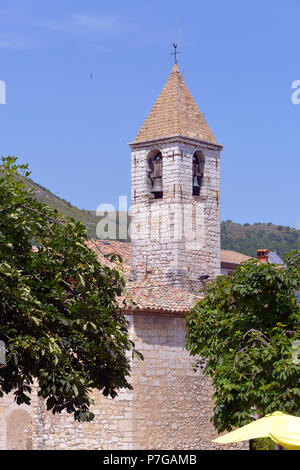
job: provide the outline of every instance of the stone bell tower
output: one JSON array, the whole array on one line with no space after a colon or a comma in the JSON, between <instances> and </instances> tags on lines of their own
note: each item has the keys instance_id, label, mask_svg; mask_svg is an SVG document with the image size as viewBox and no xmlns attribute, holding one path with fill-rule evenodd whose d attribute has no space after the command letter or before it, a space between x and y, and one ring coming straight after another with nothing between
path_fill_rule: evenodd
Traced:
<instances>
[{"instance_id":1,"label":"stone bell tower","mask_svg":"<svg viewBox=\"0 0 300 470\"><path fill-rule=\"evenodd\" d=\"M220 153L222 146L218 145L204 118L188 90L176 64L175 64L165 85L134 141L130 145L132 153L131 174L131 214L132 218L131 231L131 280L136 281L147 281L157 284L172 286L196 293L206 280L214 279L220 272L220 221L219 217L220 199Z\"/></svg>"}]
</instances>

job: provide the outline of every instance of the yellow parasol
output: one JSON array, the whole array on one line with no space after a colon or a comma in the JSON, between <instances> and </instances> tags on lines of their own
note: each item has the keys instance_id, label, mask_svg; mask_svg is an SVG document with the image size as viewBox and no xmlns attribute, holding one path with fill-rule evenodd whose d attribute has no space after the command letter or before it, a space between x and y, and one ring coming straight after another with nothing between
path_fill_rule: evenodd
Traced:
<instances>
[{"instance_id":1,"label":"yellow parasol","mask_svg":"<svg viewBox=\"0 0 300 470\"><path fill-rule=\"evenodd\" d=\"M266 415L266 416L216 439L213 442L225 444L258 438L269 437L276 443L290 450L300 450L300 418L286 414L277 410L276 412Z\"/></svg>"}]
</instances>

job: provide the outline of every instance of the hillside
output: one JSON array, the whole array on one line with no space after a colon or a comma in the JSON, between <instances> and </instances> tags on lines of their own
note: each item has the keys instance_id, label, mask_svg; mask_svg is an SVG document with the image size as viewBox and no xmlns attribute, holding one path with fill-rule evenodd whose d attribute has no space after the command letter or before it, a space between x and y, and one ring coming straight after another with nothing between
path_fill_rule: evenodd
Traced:
<instances>
[{"instance_id":1,"label":"hillside","mask_svg":"<svg viewBox=\"0 0 300 470\"><path fill-rule=\"evenodd\" d=\"M81 221L87 228L90 235L95 235L96 225L100 218L96 216L96 212L88 210L81 210L74 206L69 202L53 194L52 192L36 183L28 177L26 183L27 187L34 190L34 194L36 198L40 201L52 207L57 209L62 215L73 218L78 221Z\"/></svg>"},{"instance_id":2,"label":"hillside","mask_svg":"<svg viewBox=\"0 0 300 470\"><path fill-rule=\"evenodd\" d=\"M97 224L101 219L101 217L97 216L95 211L79 209L75 206L73 206L70 202L55 195L49 190L43 187L29 178L26 178L26 184L29 189L33 189L36 199L45 204L57 209L63 216L72 218L77 221L81 221L86 227L88 232L89 237L96 238L96 228ZM118 221L119 213L117 213L117 228L118 226Z\"/></svg>"},{"instance_id":3,"label":"hillside","mask_svg":"<svg viewBox=\"0 0 300 470\"><path fill-rule=\"evenodd\" d=\"M222 249L230 249L251 256L256 256L256 249L261 248L268 248L272 251L276 251L282 257L288 252L297 247L297 242L300 243L300 231L293 228L267 223L246 224L242 225L229 220L221 223L221 245ZM30 179L27 179L27 184L29 188L33 188L36 198L42 202L57 209L63 216L71 217L82 222L87 228L90 237L96 237L96 226L101 218L96 216L95 211L78 209L69 202L55 195L51 192Z\"/></svg>"},{"instance_id":4,"label":"hillside","mask_svg":"<svg viewBox=\"0 0 300 470\"><path fill-rule=\"evenodd\" d=\"M221 247L224 249L234 250L250 256L256 256L256 249L263 248L267 248L271 251L276 251L282 259L285 254L294 249L297 248L297 243L300 243L300 231L293 228L279 225L275 225L271 223L256 223L252 225L247 223L243 225L229 221L221 222Z\"/></svg>"}]
</instances>

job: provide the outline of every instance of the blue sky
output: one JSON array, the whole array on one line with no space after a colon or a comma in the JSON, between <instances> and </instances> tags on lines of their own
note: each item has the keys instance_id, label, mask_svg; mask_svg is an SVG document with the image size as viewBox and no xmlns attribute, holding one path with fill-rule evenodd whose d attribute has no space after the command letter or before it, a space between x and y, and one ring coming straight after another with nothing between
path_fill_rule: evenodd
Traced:
<instances>
[{"instance_id":1,"label":"blue sky","mask_svg":"<svg viewBox=\"0 0 300 470\"><path fill-rule=\"evenodd\" d=\"M300 159L299 155L300 105L291 104L292 82L300 78L299 33L300 4L299 0L271 0L244 2L233 0L130 0L126 1L114 0L0 0L0 80L6 81L7 103L0 106L0 155L14 154L31 166L33 179L80 208L95 209L102 203L117 204L118 195L130 194L130 150L127 143L132 141L169 75L172 65L171 44L179 38L180 51L179 66L187 85L210 126L218 142L224 145L221 168L221 217L241 223L266 222L300 227L299 194Z\"/></svg>"}]
</instances>

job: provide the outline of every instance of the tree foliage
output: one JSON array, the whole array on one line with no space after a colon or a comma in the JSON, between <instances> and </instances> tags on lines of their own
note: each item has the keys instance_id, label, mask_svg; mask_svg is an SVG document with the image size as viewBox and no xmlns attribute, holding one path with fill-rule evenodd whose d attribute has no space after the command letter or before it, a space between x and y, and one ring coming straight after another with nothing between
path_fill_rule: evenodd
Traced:
<instances>
[{"instance_id":1,"label":"tree foliage","mask_svg":"<svg viewBox=\"0 0 300 470\"><path fill-rule=\"evenodd\" d=\"M90 390L95 389L101 390L105 396L115 397L120 387L132 389L127 379L130 374L130 353L135 353L134 344L129 340L126 319L120 312L117 297L124 293L125 278L116 270L99 264L95 253L85 245L87 237L85 228L81 223L61 217L57 211L36 200L29 191L25 190L22 177L18 176L20 170L24 177L29 175L26 165L17 165L15 156L3 159L0 177L0 339L6 344L6 366L0 369L0 396L13 390L17 404L30 403L30 396L35 380L39 387L39 395L46 400L47 408L55 413L65 410L80 421L92 420Z\"/></svg>"},{"instance_id":2,"label":"tree foliage","mask_svg":"<svg viewBox=\"0 0 300 470\"><path fill-rule=\"evenodd\" d=\"M296 250L287 256L285 267L262 263L252 260L242 263L230 276L222 276L208 286L205 298L198 303L187 318L187 348L192 356L197 356L196 366L203 368L205 375L211 377L215 391L214 397L215 401L212 421L219 432L248 424L256 417L278 410L300 416L300 363L299 356L300 332L299 328L300 310L295 293L300 284L300 252Z\"/></svg>"}]
</instances>

